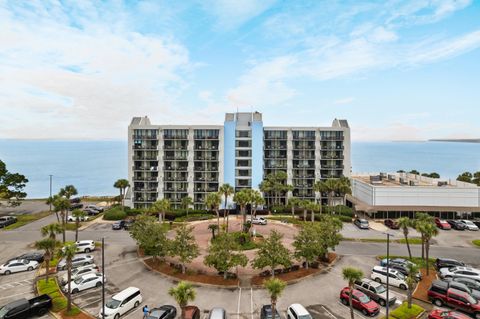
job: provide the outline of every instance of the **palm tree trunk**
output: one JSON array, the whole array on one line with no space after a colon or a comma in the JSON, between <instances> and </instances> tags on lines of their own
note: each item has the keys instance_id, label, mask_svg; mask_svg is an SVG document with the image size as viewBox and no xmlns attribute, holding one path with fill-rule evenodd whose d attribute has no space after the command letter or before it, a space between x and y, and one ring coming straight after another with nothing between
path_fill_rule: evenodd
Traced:
<instances>
[{"instance_id":1,"label":"palm tree trunk","mask_svg":"<svg viewBox=\"0 0 480 319\"><path fill-rule=\"evenodd\" d=\"M314 216L315 218L314 214L314 210L312 210L311 213L311 222L314 222Z\"/></svg>"},{"instance_id":2,"label":"palm tree trunk","mask_svg":"<svg viewBox=\"0 0 480 319\"><path fill-rule=\"evenodd\" d=\"M60 224L60 219L57 211L55 211L56 216L58 224L59 222Z\"/></svg>"},{"instance_id":3,"label":"palm tree trunk","mask_svg":"<svg viewBox=\"0 0 480 319\"><path fill-rule=\"evenodd\" d=\"M50 257L46 258L45 257L46 269L46 277L45 282L48 283L49 272L50 258Z\"/></svg>"},{"instance_id":4,"label":"palm tree trunk","mask_svg":"<svg viewBox=\"0 0 480 319\"><path fill-rule=\"evenodd\" d=\"M122 195L122 190L123 189L119 188L120 193L119 197L120 196L119 198L120 202L121 205Z\"/></svg>"},{"instance_id":5,"label":"palm tree trunk","mask_svg":"<svg viewBox=\"0 0 480 319\"><path fill-rule=\"evenodd\" d=\"M70 312L72 307L71 308L72 303L71 296L71 262L72 261L68 262L67 275L68 284L67 299L67 313Z\"/></svg>"},{"instance_id":6,"label":"palm tree trunk","mask_svg":"<svg viewBox=\"0 0 480 319\"><path fill-rule=\"evenodd\" d=\"M295 216L295 208L292 204L291 213L293 219Z\"/></svg>"},{"instance_id":7,"label":"palm tree trunk","mask_svg":"<svg viewBox=\"0 0 480 319\"><path fill-rule=\"evenodd\" d=\"M407 293L407 299L408 305L408 309L411 309L412 305L412 291L410 288Z\"/></svg>"},{"instance_id":8,"label":"palm tree trunk","mask_svg":"<svg viewBox=\"0 0 480 319\"><path fill-rule=\"evenodd\" d=\"M426 256L426 273L428 277L429 274L429 250L430 240L428 240L430 239L426 240L425 244Z\"/></svg>"},{"instance_id":9,"label":"palm tree trunk","mask_svg":"<svg viewBox=\"0 0 480 319\"><path fill-rule=\"evenodd\" d=\"M271 305L272 317L271 317L272 319L276 319L276 300L275 298L271 298Z\"/></svg>"},{"instance_id":10,"label":"palm tree trunk","mask_svg":"<svg viewBox=\"0 0 480 319\"><path fill-rule=\"evenodd\" d=\"M79 227L80 221L79 223L79 219L77 216L76 223L76 228L75 241L78 241L78 233Z\"/></svg>"},{"instance_id":11,"label":"palm tree trunk","mask_svg":"<svg viewBox=\"0 0 480 319\"><path fill-rule=\"evenodd\" d=\"M181 265L182 270L182 274L185 274L186 270L185 264L183 262Z\"/></svg>"},{"instance_id":12,"label":"palm tree trunk","mask_svg":"<svg viewBox=\"0 0 480 319\"><path fill-rule=\"evenodd\" d=\"M181 306L180 309L181 307L181 318L184 319L185 317L185 306Z\"/></svg>"},{"instance_id":13,"label":"palm tree trunk","mask_svg":"<svg viewBox=\"0 0 480 319\"><path fill-rule=\"evenodd\" d=\"M306 222L307 215L307 211L308 210L304 209L303 214L303 221Z\"/></svg>"},{"instance_id":14,"label":"palm tree trunk","mask_svg":"<svg viewBox=\"0 0 480 319\"><path fill-rule=\"evenodd\" d=\"M349 304L351 319L354 319L354 314L352 300L352 295L353 287L348 287L350 288L349 291Z\"/></svg>"},{"instance_id":15,"label":"palm tree trunk","mask_svg":"<svg viewBox=\"0 0 480 319\"><path fill-rule=\"evenodd\" d=\"M226 231L228 234L229 230L229 212L227 212L226 221Z\"/></svg>"},{"instance_id":16,"label":"palm tree trunk","mask_svg":"<svg viewBox=\"0 0 480 319\"><path fill-rule=\"evenodd\" d=\"M408 239L408 229L406 232L404 229L404 235L406 243L409 256L409 260L410 259L412 258L411 251Z\"/></svg>"},{"instance_id":17,"label":"palm tree trunk","mask_svg":"<svg viewBox=\"0 0 480 319\"><path fill-rule=\"evenodd\" d=\"M424 259L425 257L425 245L424 240L424 236L422 233L421 237L422 247L421 258Z\"/></svg>"},{"instance_id":18,"label":"palm tree trunk","mask_svg":"<svg viewBox=\"0 0 480 319\"><path fill-rule=\"evenodd\" d=\"M61 211L62 227L62 239L64 244L66 241L65 228L66 228L64 215L66 214L62 211Z\"/></svg>"},{"instance_id":19,"label":"palm tree trunk","mask_svg":"<svg viewBox=\"0 0 480 319\"><path fill-rule=\"evenodd\" d=\"M217 217L217 225L219 231L220 229L220 221L219 210L217 209L215 209Z\"/></svg>"},{"instance_id":20,"label":"palm tree trunk","mask_svg":"<svg viewBox=\"0 0 480 319\"><path fill-rule=\"evenodd\" d=\"M305 257L305 269L308 269L309 267L309 263L307 259Z\"/></svg>"}]
</instances>

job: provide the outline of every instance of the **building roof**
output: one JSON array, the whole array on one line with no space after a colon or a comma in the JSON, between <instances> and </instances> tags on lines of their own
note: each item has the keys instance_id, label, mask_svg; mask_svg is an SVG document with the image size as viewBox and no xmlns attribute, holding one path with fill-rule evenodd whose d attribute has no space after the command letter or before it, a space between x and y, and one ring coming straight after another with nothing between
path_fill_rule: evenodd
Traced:
<instances>
[{"instance_id":1,"label":"building roof","mask_svg":"<svg viewBox=\"0 0 480 319\"><path fill-rule=\"evenodd\" d=\"M358 173L352 175L352 179L377 187L420 187L459 188L480 188L475 184L462 182L456 180L437 178L432 178L410 173Z\"/></svg>"}]
</instances>

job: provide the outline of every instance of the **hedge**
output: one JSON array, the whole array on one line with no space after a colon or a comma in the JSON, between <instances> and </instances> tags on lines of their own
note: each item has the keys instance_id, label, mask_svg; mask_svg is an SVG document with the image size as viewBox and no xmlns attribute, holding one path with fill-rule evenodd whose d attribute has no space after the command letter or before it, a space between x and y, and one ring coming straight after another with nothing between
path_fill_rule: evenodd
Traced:
<instances>
[{"instance_id":1,"label":"hedge","mask_svg":"<svg viewBox=\"0 0 480 319\"><path fill-rule=\"evenodd\" d=\"M398 319L408 319L417 318L421 313L425 311L425 309L417 305L412 303L412 305L411 309L408 309L408 303L404 302L402 305L390 312L389 317L389 318ZM384 316L382 319L385 318Z\"/></svg>"},{"instance_id":2,"label":"hedge","mask_svg":"<svg viewBox=\"0 0 480 319\"><path fill-rule=\"evenodd\" d=\"M103 216L104 220L122 220L126 218L127 217L127 213L120 207L116 206L118 207L114 207L106 211Z\"/></svg>"}]
</instances>

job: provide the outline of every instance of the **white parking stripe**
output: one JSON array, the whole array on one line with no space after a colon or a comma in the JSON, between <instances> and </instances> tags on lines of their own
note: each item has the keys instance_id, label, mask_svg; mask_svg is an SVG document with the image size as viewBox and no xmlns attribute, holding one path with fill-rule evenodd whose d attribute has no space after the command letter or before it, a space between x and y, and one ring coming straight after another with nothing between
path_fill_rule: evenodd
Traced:
<instances>
[{"instance_id":1,"label":"white parking stripe","mask_svg":"<svg viewBox=\"0 0 480 319\"><path fill-rule=\"evenodd\" d=\"M102 301L102 298L101 298L99 299L98 299L92 302L90 302L86 304L75 304L80 308L84 308L92 305Z\"/></svg>"},{"instance_id":2,"label":"white parking stripe","mask_svg":"<svg viewBox=\"0 0 480 319\"><path fill-rule=\"evenodd\" d=\"M328 315L334 319L337 319L337 317L331 313L328 309L323 306L322 307Z\"/></svg>"},{"instance_id":3,"label":"white parking stripe","mask_svg":"<svg viewBox=\"0 0 480 319\"><path fill-rule=\"evenodd\" d=\"M241 299L242 289L243 288L239 287L238 303L237 304L237 316L240 317L240 309Z\"/></svg>"},{"instance_id":4,"label":"white parking stripe","mask_svg":"<svg viewBox=\"0 0 480 319\"><path fill-rule=\"evenodd\" d=\"M21 293L19 293L3 297L0 297L0 301L1 300L8 298L9 298L21 295L25 295L27 293L25 292Z\"/></svg>"},{"instance_id":5,"label":"white parking stripe","mask_svg":"<svg viewBox=\"0 0 480 319\"><path fill-rule=\"evenodd\" d=\"M253 302L253 289L252 287L250 291L251 295L251 319L255 318L253 316L254 309Z\"/></svg>"}]
</instances>

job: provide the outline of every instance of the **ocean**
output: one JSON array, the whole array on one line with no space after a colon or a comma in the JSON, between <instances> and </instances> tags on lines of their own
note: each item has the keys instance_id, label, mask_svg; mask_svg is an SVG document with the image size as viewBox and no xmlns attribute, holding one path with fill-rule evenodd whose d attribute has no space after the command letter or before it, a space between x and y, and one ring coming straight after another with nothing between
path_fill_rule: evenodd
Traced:
<instances>
[{"instance_id":1,"label":"ocean","mask_svg":"<svg viewBox=\"0 0 480 319\"><path fill-rule=\"evenodd\" d=\"M29 198L44 198L49 196L49 174L53 175L53 192L56 193L63 186L69 184L75 185L81 195L117 195L117 190L112 185L118 178L127 178L127 143L123 141L44 141L22 140L0 140L0 159L6 163L8 170L26 175L29 180L26 189ZM438 172L442 178L455 178L464 171L480 171L480 144L470 143L438 142L352 142L352 172L390 172L400 170L410 170L415 169L421 172Z\"/></svg>"}]
</instances>

